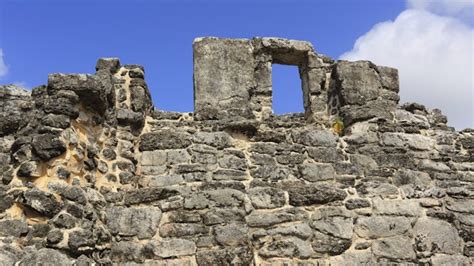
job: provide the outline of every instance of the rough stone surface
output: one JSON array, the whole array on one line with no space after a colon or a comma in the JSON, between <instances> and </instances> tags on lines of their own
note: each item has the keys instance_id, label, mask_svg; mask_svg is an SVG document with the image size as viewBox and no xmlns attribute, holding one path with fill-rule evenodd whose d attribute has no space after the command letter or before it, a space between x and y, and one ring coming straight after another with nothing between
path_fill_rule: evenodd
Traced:
<instances>
[{"instance_id":1,"label":"rough stone surface","mask_svg":"<svg viewBox=\"0 0 474 266\"><path fill-rule=\"evenodd\" d=\"M231 39L199 38L194 43L194 79L195 111L191 113L166 112L153 108L144 69L141 65L122 65L117 58L104 58L97 62L95 74L50 74L47 83L28 91L13 85L0 85L0 264L13 265L352 265L472 265L474 253L474 129L455 130L446 124L447 118L437 109L431 110L418 103L399 104L398 71L392 68L377 66L367 61L335 61L316 52L309 42L276 38ZM304 113L277 115L272 112L272 63L298 66L303 98Z\"/></svg>"},{"instance_id":2,"label":"rough stone surface","mask_svg":"<svg viewBox=\"0 0 474 266\"><path fill-rule=\"evenodd\" d=\"M107 224L112 234L116 234L124 236L136 236L140 239L147 238L151 238L156 233L157 227L161 218L161 211L157 208L150 207L144 208L133 207L129 208L117 207L113 207L107 210Z\"/></svg>"}]
</instances>

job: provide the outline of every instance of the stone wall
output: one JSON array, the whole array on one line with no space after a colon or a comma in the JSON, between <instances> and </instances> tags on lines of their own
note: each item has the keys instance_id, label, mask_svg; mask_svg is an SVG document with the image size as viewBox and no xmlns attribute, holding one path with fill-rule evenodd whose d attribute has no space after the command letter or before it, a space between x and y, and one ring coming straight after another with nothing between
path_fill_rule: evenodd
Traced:
<instances>
[{"instance_id":1,"label":"stone wall","mask_svg":"<svg viewBox=\"0 0 474 266\"><path fill-rule=\"evenodd\" d=\"M429 265L471 265L474 252L474 129L457 132L446 125L447 120L438 109L428 110L422 105L414 103L398 106L398 75L395 69L377 66L367 61L352 62L335 61L316 53L310 43L272 38L257 38L250 40L203 38L194 43L195 113L176 113L156 110L152 106L149 90L144 80L144 68L137 65L121 65L118 59L99 59L94 75L50 74L47 85L35 88L30 92L11 85L0 87L0 263L7 265L20 264L85 265L96 264L199 265L333 265L375 263L409 263ZM271 113L271 63L299 65L306 113L276 116ZM345 124L340 131L334 126L339 118Z\"/></svg>"}]
</instances>

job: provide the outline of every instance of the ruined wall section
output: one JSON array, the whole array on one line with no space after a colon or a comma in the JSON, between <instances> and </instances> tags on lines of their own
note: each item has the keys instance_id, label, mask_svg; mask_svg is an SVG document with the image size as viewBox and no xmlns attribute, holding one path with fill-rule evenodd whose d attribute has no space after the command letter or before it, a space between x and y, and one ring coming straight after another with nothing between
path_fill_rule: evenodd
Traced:
<instances>
[{"instance_id":1,"label":"ruined wall section","mask_svg":"<svg viewBox=\"0 0 474 266\"><path fill-rule=\"evenodd\" d=\"M307 63L294 54L297 49L275 48L296 45L290 41L270 39L264 54L255 53L256 42L237 40L239 53L244 50L256 65L245 79L250 83L234 89L254 91L256 69L268 73L269 58L275 63L303 62L300 70L313 84L307 97L326 97L325 116L309 118L307 113L276 116L254 108L254 96L268 97L264 94L247 94L227 88L220 90L222 84L238 84L230 77L218 77L217 66L238 57L219 46L221 57L212 57L212 73L204 69L196 70L197 80L213 73L216 83L213 93L217 99L225 94L229 101L196 98L196 113L178 113L153 110L142 66L121 64L117 59L100 59L95 75L51 74L47 85L36 88L30 93L14 86L0 86L1 123L0 127L0 261L6 265L47 263L55 265L123 264L176 265L321 265L396 263L471 265L474 255L474 132L471 128L457 132L446 125L446 117L438 110L428 110L422 105L413 103L398 106L398 84L396 71L366 62L338 62L314 53L315 62ZM344 119L345 129L336 133L329 120L336 115ZM221 110L225 115L204 107L231 107L242 100L247 108ZM335 105L330 104L332 97L338 97ZM261 83L263 92L270 85ZM228 68L238 70L238 64ZM207 49L207 43L198 49Z\"/></svg>"}]
</instances>

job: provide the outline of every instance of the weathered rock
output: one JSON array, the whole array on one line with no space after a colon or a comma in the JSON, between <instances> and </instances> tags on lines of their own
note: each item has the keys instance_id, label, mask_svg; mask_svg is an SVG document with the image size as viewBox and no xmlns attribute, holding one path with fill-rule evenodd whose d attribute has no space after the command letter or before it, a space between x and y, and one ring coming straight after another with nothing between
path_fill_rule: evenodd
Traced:
<instances>
[{"instance_id":1,"label":"weathered rock","mask_svg":"<svg viewBox=\"0 0 474 266\"><path fill-rule=\"evenodd\" d=\"M159 222L161 218L161 213L160 209L152 207L144 208L133 207L129 208L119 207L114 207L107 209L107 225L111 233L115 235L117 234L123 236L136 236L140 239L151 238L156 233Z\"/></svg>"},{"instance_id":2,"label":"weathered rock","mask_svg":"<svg viewBox=\"0 0 474 266\"><path fill-rule=\"evenodd\" d=\"M198 251L196 254L196 260L199 265L251 265L254 259L253 254L250 248L246 247L238 247L236 248L219 249L213 250L208 250Z\"/></svg>"},{"instance_id":3,"label":"weathered rock","mask_svg":"<svg viewBox=\"0 0 474 266\"><path fill-rule=\"evenodd\" d=\"M312 245L313 250L320 255L327 254L332 256L341 254L348 249L349 249L352 243L352 240L339 238L316 231L315 230Z\"/></svg>"},{"instance_id":4,"label":"weathered rock","mask_svg":"<svg viewBox=\"0 0 474 266\"><path fill-rule=\"evenodd\" d=\"M297 206L304 206L318 204L323 204L331 202L345 199L347 195L345 191L340 189L335 188L331 186L325 185L295 185L287 188L289 196L289 201L290 205Z\"/></svg>"},{"instance_id":5,"label":"weathered rock","mask_svg":"<svg viewBox=\"0 0 474 266\"><path fill-rule=\"evenodd\" d=\"M37 251L27 254L19 263L19 265L73 265L72 261L64 254L57 250L53 249L44 248Z\"/></svg>"},{"instance_id":6,"label":"weathered rock","mask_svg":"<svg viewBox=\"0 0 474 266\"><path fill-rule=\"evenodd\" d=\"M345 202L345 204L346 208L350 210L362 208L366 208L371 206L369 201L365 199L355 198L357 199L350 199Z\"/></svg>"},{"instance_id":7,"label":"weathered rock","mask_svg":"<svg viewBox=\"0 0 474 266\"><path fill-rule=\"evenodd\" d=\"M224 132L196 132L193 136L193 142L196 143L200 144L204 144L215 147L219 149L222 149L230 146L231 144L231 139L230 135Z\"/></svg>"},{"instance_id":8,"label":"weathered rock","mask_svg":"<svg viewBox=\"0 0 474 266\"><path fill-rule=\"evenodd\" d=\"M145 247L145 249L153 254L153 256L160 258L167 258L183 256L187 256L195 254L196 250L196 246L194 242L188 240L182 239L172 238L174 239L151 240Z\"/></svg>"},{"instance_id":9,"label":"weathered rock","mask_svg":"<svg viewBox=\"0 0 474 266\"><path fill-rule=\"evenodd\" d=\"M66 146L57 136L50 134L39 135L34 137L32 143L33 148L35 152L39 157L45 161L60 155L66 151Z\"/></svg>"},{"instance_id":10,"label":"weathered rock","mask_svg":"<svg viewBox=\"0 0 474 266\"><path fill-rule=\"evenodd\" d=\"M412 260L416 258L416 256L413 248L412 241L408 237L402 236L396 236L388 238L380 239L373 242L372 246L372 250L375 256L379 258L385 258L393 260Z\"/></svg>"},{"instance_id":11,"label":"weathered rock","mask_svg":"<svg viewBox=\"0 0 474 266\"><path fill-rule=\"evenodd\" d=\"M110 73L101 73L99 71L97 75L69 74L52 74L48 75L48 91L54 91L69 90L75 92L86 105L101 114L103 114L108 107L109 109L108 103L109 104L108 100L113 91L111 77Z\"/></svg>"},{"instance_id":12,"label":"weathered rock","mask_svg":"<svg viewBox=\"0 0 474 266\"><path fill-rule=\"evenodd\" d=\"M87 252L94 250L96 242L94 239L92 231L88 230L78 229L80 230L74 230L69 233L68 241L68 245L71 251L81 254Z\"/></svg>"},{"instance_id":13,"label":"weathered rock","mask_svg":"<svg viewBox=\"0 0 474 266\"><path fill-rule=\"evenodd\" d=\"M215 238L218 243L225 246L236 246L245 244L248 240L247 233L248 235L248 229L246 225L233 223L221 226L217 226L214 228Z\"/></svg>"},{"instance_id":14,"label":"weathered rock","mask_svg":"<svg viewBox=\"0 0 474 266\"><path fill-rule=\"evenodd\" d=\"M144 248L142 244L132 241L123 241L119 242L113 242L111 246L110 257L112 261L117 263L126 262L135 262L142 263L145 259L144 252Z\"/></svg>"},{"instance_id":15,"label":"weathered rock","mask_svg":"<svg viewBox=\"0 0 474 266\"><path fill-rule=\"evenodd\" d=\"M419 246L423 249L419 251L427 251L443 253L448 254L454 254L462 252L460 242L461 244L461 240L456 229L452 225L447 222L435 219L429 218L420 218L417 222L414 227L414 232L416 239L420 242Z\"/></svg>"},{"instance_id":16,"label":"weathered rock","mask_svg":"<svg viewBox=\"0 0 474 266\"><path fill-rule=\"evenodd\" d=\"M249 215L245 219L247 224L251 227L266 227L280 223L288 222L297 220L301 218L302 213L295 209L288 209L284 210L280 210L271 212L261 211L254 211Z\"/></svg>"},{"instance_id":17,"label":"weathered rock","mask_svg":"<svg viewBox=\"0 0 474 266\"><path fill-rule=\"evenodd\" d=\"M39 162L35 161L28 161L21 164L17 172L17 175L21 177L25 177L27 178L32 177L37 178L35 177L40 177L43 173L43 169Z\"/></svg>"},{"instance_id":18,"label":"weathered rock","mask_svg":"<svg viewBox=\"0 0 474 266\"><path fill-rule=\"evenodd\" d=\"M285 195L284 191L275 188L267 187L257 187L249 190L249 197L251 201L254 208L261 209L265 209L278 208L283 206L286 202Z\"/></svg>"},{"instance_id":19,"label":"weathered rock","mask_svg":"<svg viewBox=\"0 0 474 266\"><path fill-rule=\"evenodd\" d=\"M190 223L169 223L162 225L160 228L160 235L163 237L177 237L194 236L203 234L207 234L209 233L209 229L205 226L200 224Z\"/></svg>"},{"instance_id":20,"label":"weathered rock","mask_svg":"<svg viewBox=\"0 0 474 266\"><path fill-rule=\"evenodd\" d=\"M166 188L153 187L149 188L133 190L128 191L124 196L124 200L125 204L130 205L141 203L145 203L150 202L166 199L173 196L177 195L178 193L177 191L172 189Z\"/></svg>"},{"instance_id":21,"label":"weathered rock","mask_svg":"<svg viewBox=\"0 0 474 266\"><path fill-rule=\"evenodd\" d=\"M35 188L26 191L23 193L22 202L27 207L31 208L39 213L48 217L52 217L58 213L61 209L62 205L55 197L53 194L39 190Z\"/></svg>"},{"instance_id":22,"label":"weathered rock","mask_svg":"<svg viewBox=\"0 0 474 266\"><path fill-rule=\"evenodd\" d=\"M305 131L299 132L294 135L293 136L293 140L297 143L298 143L309 146L315 146L334 147L336 146L337 136L332 132L328 130L321 131L307 130L309 131Z\"/></svg>"},{"instance_id":23,"label":"weathered rock","mask_svg":"<svg viewBox=\"0 0 474 266\"><path fill-rule=\"evenodd\" d=\"M472 265L472 261L467 257L460 255L451 255L441 254L437 254L431 257L431 263L433 266L444 265L460 265L465 266Z\"/></svg>"},{"instance_id":24,"label":"weathered rock","mask_svg":"<svg viewBox=\"0 0 474 266\"><path fill-rule=\"evenodd\" d=\"M117 72L120 67L120 60L117 58L99 58L96 64L96 71L102 70L106 70L113 74Z\"/></svg>"},{"instance_id":25,"label":"weathered rock","mask_svg":"<svg viewBox=\"0 0 474 266\"><path fill-rule=\"evenodd\" d=\"M313 254L313 250L310 243L306 241L302 240L298 238L291 237L285 239L273 241L259 250L258 254L261 256L266 258L271 257L301 258L303 259L308 258Z\"/></svg>"},{"instance_id":26,"label":"weathered rock","mask_svg":"<svg viewBox=\"0 0 474 266\"><path fill-rule=\"evenodd\" d=\"M404 234L411 229L411 222L408 218L404 217L380 216L373 216L371 217L362 217L358 218L355 224L354 231L359 237L366 238L379 238L395 236Z\"/></svg>"},{"instance_id":27,"label":"weathered rock","mask_svg":"<svg viewBox=\"0 0 474 266\"><path fill-rule=\"evenodd\" d=\"M188 147L191 143L191 136L186 133L174 130L162 130L156 132L148 133L141 135L139 147L140 151L149 151L161 149L179 149Z\"/></svg>"},{"instance_id":28,"label":"weathered rock","mask_svg":"<svg viewBox=\"0 0 474 266\"><path fill-rule=\"evenodd\" d=\"M374 199L373 202L374 212L383 215L387 215L410 216L417 216L421 215L421 208L418 202L414 201L392 200L386 200Z\"/></svg>"},{"instance_id":29,"label":"weathered rock","mask_svg":"<svg viewBox=\"0 0 474 266\"><path fill-rule=\"evenodd\" d=\"M22 220L2 220L4 221L0 221L0 235L17 237L17 238L27 233L28 231L28 226L26 222Z\"/></svg>"},{"instance_id":30,"label":"weathered rock","mask_svg":"<svg viewBox=\"0 0 474 266\"><path fill-rule=\"evenodd\" d=\"M315 164L305 163L299 166L299 173L301 174L301 178L311 182L325 181L334 179L335 175L335 171L333 167L329 164Z\"/></svg>"}]
</instances>

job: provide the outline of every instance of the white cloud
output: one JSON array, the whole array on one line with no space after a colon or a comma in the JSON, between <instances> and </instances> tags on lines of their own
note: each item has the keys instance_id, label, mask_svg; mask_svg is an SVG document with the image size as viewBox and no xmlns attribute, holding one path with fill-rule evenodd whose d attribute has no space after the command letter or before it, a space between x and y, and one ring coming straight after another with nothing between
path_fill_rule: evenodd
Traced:
<instances>
[{"instance_id":1,"label":"white cloud","mask_svg":"<svg viewBox=\"0 0 474 266\"><path fill-rule=\"evenodd\" d=\"M2 77L6 75L8 71L8 69L4 62L3 57L3 51L0 47L0 77Z\"/></svg>"},{"instance_id":2,"label":"white cloud","mask_svg":"<svg viewBox=\"0 0 474 266\"><path fill-rule=\"evenodd\" d=\"M455 16L459 18L465 19L469 19L474 17L474 1L470 0L406 0L408 8L421 9L429 11L437 14Z\"/></svg>"},{"instance_id":3,"label":"white cloud","mask_svg":"<svg viewBox=\"0 0 474 266\"><path fill-rule=\"evenodd\" d=\"M448 117L448 124L459 130L468 127L474 128L474 88L473 83L474 71L473 67L474 55L474 33L473 29L454 18L439 16L423 10L408 9L404 11L393 21L387 21L376 25L368 32L357 40L352 50L342 55L340 59L353 60L370 60L377 64L395 67L399 69L400 83L400 94L402 102L416 102L421 103L431 108L440 108Z\"/></svg>"}]
</instances>

